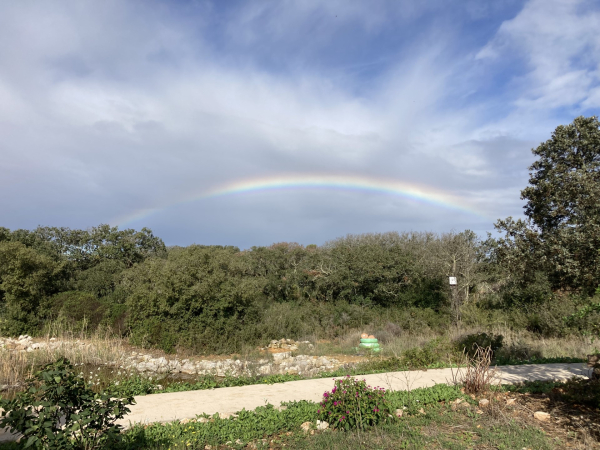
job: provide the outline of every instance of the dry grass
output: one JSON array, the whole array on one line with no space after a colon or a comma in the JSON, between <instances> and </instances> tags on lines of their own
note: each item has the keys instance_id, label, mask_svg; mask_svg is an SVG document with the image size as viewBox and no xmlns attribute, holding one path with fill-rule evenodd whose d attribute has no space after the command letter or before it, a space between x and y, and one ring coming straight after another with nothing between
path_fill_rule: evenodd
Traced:
<instances>
[{"instance_id":1,"label":"dry grass","mask_svg":"<svg viewBox=\"0 0 600 450\"><path fill-rule=\"evenodd\" d=\"M54 361L60 357L67 357L73 364L96 365L118 362L128 355L130 351L127 347L126 341L109 333L98 332L90 336L64 331L52 332L41 338L33 339L37 343L43 343L47 345L30 352L20 351L10 351L6 349L0 349L0 385L17 386L27 378L38 368L43 365Z\"/></svg>"},{"instance_id":2,"label":"dry grass","mask_svg":"<svg viewBox=\"0 0 600 450\"><path fill-rule=\"evenodd\" d=\"M400 333L396 336L386 336L382 339L380 335L374 332L375 337L379 338L382 349L382 356L399 356L407 350L417 347L422 347L435 338L453 342L466 335L484 332L491 334L501 334L504 338L504 351L527 359L532 357L545 358L568 357L586 358L588 354L596 353L600 344L585 336L570 336L562 338L545 338L526 330L514 331L506 327L499 327L491 329L484 329L477 327L464 327L458 329L453 327L437 334L431 330L425 330L421 332L408 332ZM371 332L367 325L364 330L352 330L335 340L319 342L315 337L309 340L315 342L315 353L322 355L345 354L356 354L355 349L360 341L360 334L365 331Z\"/></svg>"},{"instance_id":3,"label":"dry grass","mask_svg":"<svg viewBox=\"0 0 600 450\"><path fill-rule=\"evenodd\" d=\"M490 347L484 348L477 346L473 358L468 358L465 368L458 369L457 378L458 383L464 387L465 393L470 394L482 394L488 392L496 377L496 370L490 368L493 353Z\"/></svg>"}]
</instances>

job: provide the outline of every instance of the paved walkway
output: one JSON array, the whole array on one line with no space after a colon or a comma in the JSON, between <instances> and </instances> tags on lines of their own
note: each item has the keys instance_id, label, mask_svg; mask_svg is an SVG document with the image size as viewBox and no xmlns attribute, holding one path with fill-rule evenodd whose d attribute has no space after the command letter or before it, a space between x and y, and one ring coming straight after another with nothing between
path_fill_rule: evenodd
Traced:
<instances>
[{"instance_id":1,"label":"paved walkway","mask_svg":"<svg viewBox=\"0 0 600 450\"><path fill-rule=\"evenodd\" d=\"M122 422L123 426L138 422L145 423L168 421L190 418L202 413L213 414L218 413L229 415L242 409L251 410L268 403L277 406L282 402L305 400L319 402L322 398L323 393L334 386L331 378L287 382L270 385L254 385L206 390L159 394L135 397L137 404L130 407L131 411ZM590 370L582 363L574 364L547 364L498 367L498 381L504 384L538 380L566 380L576 375L588 376ZM396 372L359 376L356 378L365 379L372 386L382 387L388 390L405 390L431 386L442 383L452 383L454 372L450 369L432 369L424 371Z\"/></svg>"},{"instance_id":2,"label":"paved walkway","mask_svg":"<svg viewBox=\"0 0 600 450\"><path fill-rule=\"evenodd\" d=\"M156 394L135 397L136 404L129 407L131 411L120 423L127 427L134 423L146 423L172 421L187 418L191 419L202 413L212 415L216 413L227 415L232 414L242 409L251 410L268 403L277 406L282 402L305 400L319 402L322 398L322 394L333 387L333 380L327 378L296 381L266 385L254 385L172 393ZM538 380L566 380L574 376L589 376L590 371L583 362L573 364L542 364L498 367L497 376L498 382L504 384ZM405 390L431 386L442 383L452 383L453 377L456 373L456 369L433 369L424 371L393 372L356 377L365 380L372 386L384 387L388 390ZM11 439L0 430L0 441Z\"/></svg>"}]
</instances>

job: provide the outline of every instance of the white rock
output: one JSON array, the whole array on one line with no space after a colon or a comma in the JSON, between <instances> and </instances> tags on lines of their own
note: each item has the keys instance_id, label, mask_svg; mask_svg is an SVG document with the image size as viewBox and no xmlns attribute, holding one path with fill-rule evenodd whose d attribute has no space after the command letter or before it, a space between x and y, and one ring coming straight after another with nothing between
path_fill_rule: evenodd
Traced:
<instances>
[{"instance_id":1,"label":"white rock","mask_svg":"<svg viewBox=\"0 0 600 450\"><path fill-rule=\"evenodd\" d=\"M328 422L317 420L316 426L317 430L324 430L328 428L329 426Z\"/></svg>"},{"instance_id":2,"label":"white rock","mask_svg":"<svg viewBox=\"0 0 600 450\"><path fill-rule=\"evenodd\" d=\"M536 420L543 421L548 421L550 418L550 414L545 412L539 411L538 411L534 413L534 417Z\"/></svg>"}]
</instances>

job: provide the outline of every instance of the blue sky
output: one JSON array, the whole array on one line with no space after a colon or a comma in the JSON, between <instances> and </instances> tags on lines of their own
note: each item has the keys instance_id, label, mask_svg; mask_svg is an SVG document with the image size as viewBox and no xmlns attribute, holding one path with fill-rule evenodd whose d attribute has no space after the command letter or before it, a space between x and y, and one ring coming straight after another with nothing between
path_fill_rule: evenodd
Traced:
<instances>
[{"instance_id":1,"label":"blue sky","mask_svg":"<svg viewBox=\"0 0 600 450\"><path fill-rule=\"evenodd\" d=\"M135 228L150 227L169 244L230 244L246 247L284 241L319 244L347 233L390 231L442 231L471 229L481 234L492 230L495 219L522 214L520 190L526 186L532 147L549 138L553 129L580 115L599 115L600 95L600 2L590 0L404 1L303 0L289 1L109 1L7 2L0 4L0 225L15 229L45 225L84 228L104 223ZM239 181L285 175L332 174L395 180L454 196L482 213L478 216L397 196L350 190L289 189L180 202L192 194Z\"/></svg>"}]
</instances>

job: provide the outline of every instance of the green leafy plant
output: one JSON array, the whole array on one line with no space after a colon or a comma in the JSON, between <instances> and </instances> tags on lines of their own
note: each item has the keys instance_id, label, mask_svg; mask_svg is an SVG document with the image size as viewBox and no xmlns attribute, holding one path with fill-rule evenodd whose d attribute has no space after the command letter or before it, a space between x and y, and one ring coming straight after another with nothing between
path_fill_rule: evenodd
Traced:
<instances>
[{"instance_id":1,"label":"green leafy plant","mask_svg":"<svg viewBox=\"0 0 600 450\"><path fill-rule=\"evenodd\" d=\"M365 380L359 380L348 376L342 379L337 379L331 392L327 391L323 395L323 400L318 411L318 416L320 420L328 422L331 427L347 430L356 428L363 429L369 426L375 425L393 418L391 406L385 396L385 390L381 388L373 388L367 385Z\"/></svg>"},{"instance_id":2,"label":"green leafy plant","mask_svg":"<svg viewBox=\"0 0 600 450\"><path fill-rule=\"evenodd\" d=\"M62 358L45 366L27 381L27 389L12 400L0 400L0 406L3 410L0 422L0 427L7 427L24 435L25 448L46 449L83 449L88 450L104 448L110 443L120 440L120 426L114 423L129 411L127 405L133 404L133 398L116 399L105 393L94 393L86 384L83 377L76 375L73 366L66 358Z\"/></svg>"}]
</instances>

